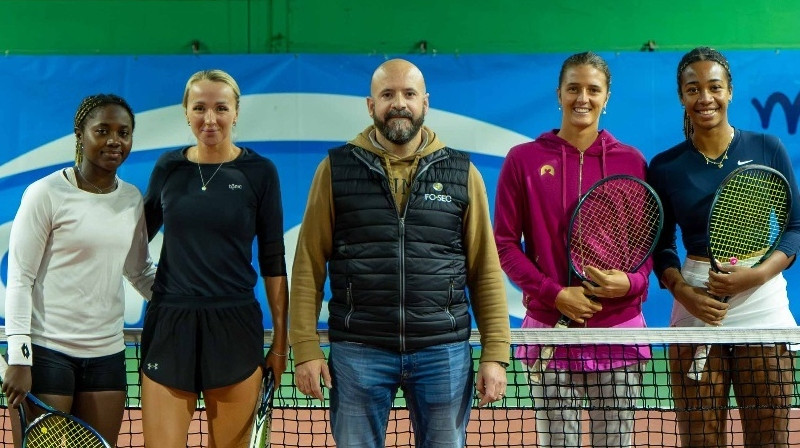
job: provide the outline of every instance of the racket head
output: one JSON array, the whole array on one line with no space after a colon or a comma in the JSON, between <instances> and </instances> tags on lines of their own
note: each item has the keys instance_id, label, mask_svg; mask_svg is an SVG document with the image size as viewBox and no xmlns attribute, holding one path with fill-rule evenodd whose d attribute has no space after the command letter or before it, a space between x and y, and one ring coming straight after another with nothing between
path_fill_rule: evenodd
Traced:
<instances>
[{"instance_id":1,"label":"racket head","mask_svg":"<svg viewBox=\"0 0 800 448\"><path fill-rule=\"evenodd\" d=\"M32 394L28 394L26 400L33 405L43 409L45 413L36 418L24 430L22 448L66 447L97 448L111 448L110 444L95 430L80 419L69 414L57 410L44 403ZM23 424L27 423L25 420L23 407L20 405L20 414Z\"/></svg>"},{"instance_id":2,"label":"racket head","mask_svg":"<svg viewBox=\"0 0 800 448\"><path fill-rule=\"evenodd\" d=\"M656 192L645 181L629 175L614 175L602 179L594 184L580 200L570 220L568 231L567 248L570 270L583 281L588 281L584 270L587 265L603 270L616 269L628 273L636 271L647 259L654 249L662 229L664 216L662 204Z\"/></svg>"},{"instance_id":3,"label":"racket head","mask_svg":"<svg viewBox=\"0 0 800 448\"><path fill-rule=\"evenodd\" d=\"M723 268L720 263L741 264L748 266L755 266L769 256L776 248L788 224L791 208L791 189L787 180L778 170L762 165L745 165L731 172L721 183L716 192L709 212L707 234L709 243L708 252L712 267L717 272L722 272Z\"/></svg>"},{"instance_id":4,"label":"racket head","mask_svg":"<svg viewBox=\"0 0 800 448\"><path fill-rule=\"evenodd\" d=\"M270 441L272 405L275 386L275 380L273 371L269 368L265 369L259 394L259 399L257 400L249 448L264 448L269 446Z\"/></svg>"}]
</instances>

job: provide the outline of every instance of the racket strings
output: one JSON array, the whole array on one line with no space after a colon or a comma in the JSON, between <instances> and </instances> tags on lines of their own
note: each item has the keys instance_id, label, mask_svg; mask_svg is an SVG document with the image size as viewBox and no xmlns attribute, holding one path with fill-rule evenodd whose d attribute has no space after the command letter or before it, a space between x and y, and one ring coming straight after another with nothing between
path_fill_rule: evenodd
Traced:
<instances>
[{"instance_id":1,"label":"racket strings","mask_svg":"<svg viewBox=\"0 0 800 448\"><path fill-rule=\"evenodd\" d=\"M765 170L750 170L730 179L721 190L712 210L709 226L709 247L714 258L721 262L730 262L735 259L740 260L763 256L775 243L788 221L790 203L788 185L779 175Z\"/></svg>"},{"instance_id":2,"label":"racket strings","mask_svg":"<svg viewBox=\"0 0 800 448\"><path fill-rule=\"evenodd\" d=\"M656 240L661 224L661 213L659 203L654 194L643 184L632 179L620 178L605 183L590 191L580 204L573 221L570 240L570 255L572 264L578 272L584 272L585 266L592 266L602 270L616 269L628 272L634 270L645 260Z\"/></svg>"},{"instance_id":3,"label":"racket strings","mask_svg":"<svg viewBox=\"0 0 800 448\"><path fill-rule=\"evenodd\" d=\"M77 422L63 416L54 414L48 414L33 423L26 433L26 442L25 446L31 448L105 448L107 445L88 429Z\"/></svg>"}]
</instances>

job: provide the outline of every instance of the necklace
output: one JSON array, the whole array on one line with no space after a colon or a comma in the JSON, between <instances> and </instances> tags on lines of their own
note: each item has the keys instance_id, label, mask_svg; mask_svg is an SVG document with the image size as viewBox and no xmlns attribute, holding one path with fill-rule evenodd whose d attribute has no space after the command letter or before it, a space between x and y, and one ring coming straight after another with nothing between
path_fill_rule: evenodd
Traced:
<instances>
[{"instance_id":1,"label":"necklace","mask_svg":"<svg viewBox=\"0 0 800 448\"><path fill-rule=\"evenodd\" d=\"M219 164L216 169L208 180L209 181L205 181L202 171L198 160L197 165L198 169L201 179L201 188L202 192L207 190L207 186L220 169L223 164L225 163L224 161Z\"/></svg>"},{"instance_id":2,"label":"necklace","mask_svg":"<svg viewBox=\"0 0 800 448\"><path fill-rule=\"evenodd\" d=\"M712 164L717 166L717 168L721 169L725 160L727 160L727 153L731 145L735 135L735 128L731 133L729 141L719 161L716 161L706 156L700 149L695 146L698 152L702 155L705 160L707 165Z\"/></svg>"},{"instance_id":3,"label":"necklace","mask_svg":"<svg viewBox=\"0 0 800 448\"><path fill-rule=\"evenodd\" d=\"M113 191L117 188L118 184L116 177L115 176L114 183L110 186L105 188L101 188L91 182L83 175L81 170L80 170L79 166L75 165L74 170L78 175L81 179L84 182L95 189L99 194L105 194L109 192Z\"/></svg>"},{"instance_id":4,"label":"necklace","mask_svg":"<svg viewBox=\"0 0 800 448\"><path fill-rule=\"evenodd\" d=\"M227 162L227 160L225 160L219 164L215 170L209 178L208 181L205 181L199 160L199 147L198 149L197 158L196 162L199 174L201 178L201 190L206 191L209 184L213 178L221 168L223 164Z\"/></svg>"}]
</instances>

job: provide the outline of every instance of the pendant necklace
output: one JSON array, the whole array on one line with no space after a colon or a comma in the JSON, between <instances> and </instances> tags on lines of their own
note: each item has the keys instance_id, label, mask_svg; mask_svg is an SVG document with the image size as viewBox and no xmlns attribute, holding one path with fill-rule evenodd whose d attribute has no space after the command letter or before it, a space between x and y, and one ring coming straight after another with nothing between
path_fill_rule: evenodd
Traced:
<instances>
[{"instance_id":1,"label":"pendant necklace","mask_svg":"<svg viewBox=\"0 0 800 448\"><path fill-rule=\"evenodd\" d=\"M110 186L105 188L101 188L89 181L82 173L79 166L75 165L74 170L81 179L84 182L95 189L99 194L105 194L115 190L119 184L115 176L114 183Z\"/></svg>"},{"instance_id":2,"label":"pendant necklace","mask_svg":"<svg viewBox=\"0 0 800 448\"><path fill-rule=\"evenodd\" d=\"M202 170L200 165L199 158L200 153L198 148L197 158L196 162L199 174L201 178L201 190L206 191L208 186L213 178L221 168L223 164L227 162L227 160L225 160L219 164L207 181L205 181Z\"/></svg>"},{"instance_id":3,"label":"pendant necklace","mask_svg":"<svg viewBox=\"0 0 800 448\"><path fill-rule=\"evenodd\" d=\"M725 160L727 160L727 154L735 135L735 128L731 133L729 141L722 155L721 159L718 161L711 159L704 154L700 149L695 146L698 152L702 155L705 160L707 165L712 164L717 166L717 168L721 169Z\"/></svg>"},{"instance_id":4,"label":"pendant necklace","mask_svg":"<svg viewBox=\"0 0 800 448\"><path fill-rule=\"evenodd\" d=\"M205 181L203 175L202 170L198 161L197 163L198 171L200 175L201 179L201 188L202 192L207 190L207 186L220 169L223 164L225 163L224 161L218 165L216 169L208 180L209 181Z\"/></svg>"}]
</instances>

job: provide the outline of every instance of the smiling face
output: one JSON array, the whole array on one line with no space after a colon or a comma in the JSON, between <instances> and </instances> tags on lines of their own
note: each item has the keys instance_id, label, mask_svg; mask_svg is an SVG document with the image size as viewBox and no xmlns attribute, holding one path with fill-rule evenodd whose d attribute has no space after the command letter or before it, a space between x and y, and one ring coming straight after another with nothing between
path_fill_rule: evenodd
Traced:
<instances>
[{"instance_id":1,"label":"smiling face","mask_svg":"<svg viewBox=\"0 0 800 448\"><path fill-rule=\"evenodd\" d=\"M732 98L732 87L728 81L729 77L726 69L718 62L707 60L701 60L690 64L681 72L680 93L680 99L691 122L695 129L710 129L722 125L727 125L728 120L727 116L728 106Z\"/></svg>"},{"instance_id":2,"label":"smiling face","mask_svg":"<svg viewBox=\"0 0 800 448\"><path fill-rule=\"evenodd\" d=\"M81 129L75 128L75 134L82 147L83 157L81 164L81 170L87 172L98 170L114 173L130 154L132 146L133 119L129 112L123 107L117 104L108 104L94 108L85 118Z\"/></svg>"},{"instance_id":3,"label":"smiling face","mask_svg":"<svg viewBox=\"0 0 800 448\"><path fill-rule=\"evenodd\" d=\"M599 123L599 117L609 98L608 80L605 74L590 64L581 64L568 67L564 70L561 83L557 90L558 101L562 110L562 120L561 129L574 130L579 131L588 128L598 129Z\"/></svg>"},{"instance_id":4,"label":"smiling face","mask_svg":"<svg viewBox=\"0 0 800 448\"><path fill-rule=\"evenodd\" d=\"M189 124L199 144L211 147L223 144L230 144L232 139L232 130L238 116L236 96L232 87L223 82L204 79L195 82L188 87L186 99L186 116Z\"/></svg>"},{"instance_id":5,"label":"smiling face","mask_svg":"<svg viewBox=\"0 0 800 448\"><path fill-rule=\"evenodd\" d=\"M401 60L392 60L383 64L374 74L371 86L371 95L367 99L368 111L379 133L387 140L397 145L404 145L418 136L428 109L429 105L423 76L419 69L409 62Z\"/></svg>"}]
</instances>

